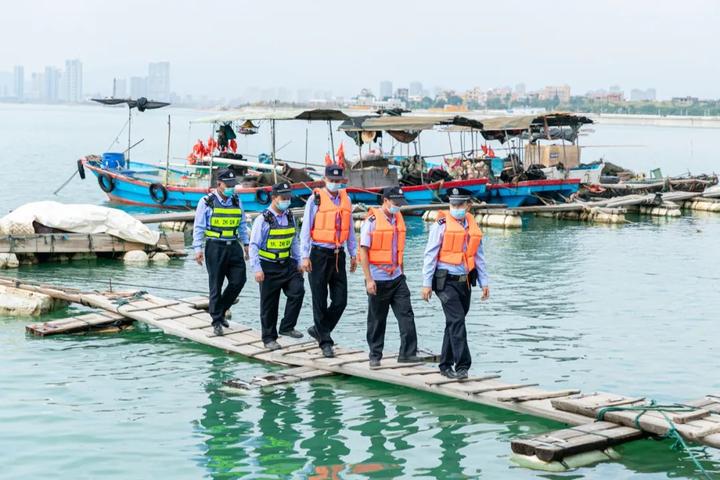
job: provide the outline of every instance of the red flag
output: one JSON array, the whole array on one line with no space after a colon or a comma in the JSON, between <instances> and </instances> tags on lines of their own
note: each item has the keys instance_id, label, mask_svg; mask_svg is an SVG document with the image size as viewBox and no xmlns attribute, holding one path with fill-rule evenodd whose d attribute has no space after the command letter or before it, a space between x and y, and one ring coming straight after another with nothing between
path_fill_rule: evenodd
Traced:
<instances>
[{"instance_id":1,"label":"red flag","mask_svg":"<svg viewBox=\"0 0 720 480\"><path fill-rule=\"evenodd\" d=\"M233 153L237 152L237 143L235 139L231 139L229 142L229 146Z\"/></svg>"},{"instance_id":2,"label":"red flag","mask_svg":"<svg viewBox=\"0 0 720 480\"><path fill-rule=\"evenodd\" d=\"M325 165L331 165L333 163L329 153L326 153L325 158Z\"/></svg>"},{"instance_id":3,"label":"red flag","mask_svg":"<svg viewBox=\"0 0 720 480\"><path fill-rule=\"evenodd\" d=\"M345 168L345 157L344 146L344 142L341 142L341 143L337 150L336 155L337 164L342 167Z\"/></svg>"}]
</instances>

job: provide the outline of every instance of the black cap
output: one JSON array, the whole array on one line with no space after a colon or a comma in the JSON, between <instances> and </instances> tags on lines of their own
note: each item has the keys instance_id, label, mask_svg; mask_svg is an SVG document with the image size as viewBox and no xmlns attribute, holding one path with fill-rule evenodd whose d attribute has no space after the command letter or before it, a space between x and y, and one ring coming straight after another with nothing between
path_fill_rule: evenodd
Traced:
<instances>
[{"instance_id":1,"label":"black cap","mask_svg":"<svg viewBox=\"0 0 720 480\"><path fill-rule=\"evenodd\" d=\"M237 185L237 179L235 173L230 169L219 169L217 176L217 180L223 182L229 187L233 187Z\"/></svg>"},{"instance_id":2,"label":"black cap","mask_svg":"<svg viewBox=\"0 0 720 480\"><path fill-rule=\"evenodd\" d=\"M448 197L450 203L457 202L464 202L470 200L472 196L472 192L466 189L455 187L448 190Z\"/></svg>"},{"instance_id":3,"label":"black cap","mask_svg":"<svg viewBox=\"0 0 720 480\"><path fill-rule=\"evenodd\" d=\"M392 200L395 204L400 205L407 205L408 203L401 188L397 186L391 186L383 188L382 193L382 198L385 199Z\"/></svg>"},{"instance_id":4,"label":"black cap","mask_svg":"<svg viewBox=\"0 0 720 480\"><path fill-rule=\"evenodd\" d=\"M344 180L344 171L343 167L335 164L325 166L325 177L331 180Z\"/></svg>"},{"instance_id":5,"label":"black cap","mask_svg":"<svg viewBox=\"0 0 720 480\"><path fill-rule=\"evenodd\" d=\"M281 195L288 195L292 193L292 190L290 184L286 182L281 182L272 186L271 194L272 196Z\"/></svg>"}]
</instances>

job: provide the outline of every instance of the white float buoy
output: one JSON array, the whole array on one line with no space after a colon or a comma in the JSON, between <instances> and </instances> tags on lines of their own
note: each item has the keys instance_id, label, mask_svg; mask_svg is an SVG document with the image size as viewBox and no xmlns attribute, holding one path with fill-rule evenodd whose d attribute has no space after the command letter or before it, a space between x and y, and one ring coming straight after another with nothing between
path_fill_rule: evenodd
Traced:
<instances>
[{"instance_id":1,"label":"white float buoy","mask_svg":"<svg viewBox=\"0 0 720 480\"><path fill-rule=\"evenodd\" d=\"M123 262L131 264L146 264L149 260L147 253L141 250L132 250L125 253L123 257Z\"/></svg>"},{"instance_id":2,"label":"white float buoy","mask_svg":"<svg viewBox=\"0 0 720 480\"><path fill-rule=\"evenodd\" d=\"M149 259L154 263L161 263L165 264L169 262L172 258L165 253L163 252L157 252Z\"/></svg>"}]
</instances>

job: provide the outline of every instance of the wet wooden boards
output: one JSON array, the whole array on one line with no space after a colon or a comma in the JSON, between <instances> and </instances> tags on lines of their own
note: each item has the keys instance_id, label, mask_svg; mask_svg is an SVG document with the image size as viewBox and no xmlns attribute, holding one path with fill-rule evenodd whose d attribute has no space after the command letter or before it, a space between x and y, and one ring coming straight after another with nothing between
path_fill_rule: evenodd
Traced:
<instances>
[{"instance_id":1,"label":"wet wooden boards","mask_svg":"<svg viewBox=\"0 0 720 480\"><path fill-rule=\"evenodd\" d=\"M27 289L52 295L139 321L160 329L165 333L266 362L289 367L304 367L306 373L313 372L338 373L429 392L470 402L532 415L572 425L586 425L579 430L575 427L569 434L582 433L572 443L572 448L587 449L597 440L598 431L588 431L587 424L593 422L599 410L608 406L640 406L648 404L644 399L605 393L580 394L575 389L547 390L531 383L512 383L504 381L495 374L478 374L465 380L448 379L424 363L398 363L395 355L383 360L380 369L371 369L366 359L368 353L358 349L336 348L335 358L324 358L315 342L282 337L277 341L283 349L273 351L265 349L258 330L233 322L222 337L214 335L209 314L186 303L157 297L149 294L126 296L122 298L98 293L64 292L59 288L32 286ZM709 395L704 398L687 404L692 408L681 413L667 413L668 417L677 419L676 429L684 438L720 449L720 396ZM613 431L608 443L647 433L661 435L667 432L669 425L660 412L648 411L639 417L635 411L612 411L605 414L604 421L617 426L631 428ZM278 378L265 379L267 384L275 381L285 383L296 378L302 379L302 374L283 373ZM555 456L554 450L563 450L557 445L550 445L542 455ZM13 281L16 288L24 288L21 282ZM533 448L544 447L536 443Z\"/></svg>"}]
</instances>

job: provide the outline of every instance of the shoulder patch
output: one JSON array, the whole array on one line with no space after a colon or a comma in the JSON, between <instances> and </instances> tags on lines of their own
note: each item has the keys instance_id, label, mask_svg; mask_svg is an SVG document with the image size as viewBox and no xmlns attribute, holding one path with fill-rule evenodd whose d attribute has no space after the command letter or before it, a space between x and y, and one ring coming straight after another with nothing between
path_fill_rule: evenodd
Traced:
<instances>
[{"instance_id":1,"label":"shoulder patch","mask_svg":"<svg viewBox=\"0 0 720 480\"><path fill-rule=\"evenodd\" d=\"M437 223L441 225L446 223L446 218L442 217L437 220Z\"/></svg>"},{"instance_id":2,"label":"shoulder patch","mask_svg":"<svg viewBox=\"0 0 720 480\"><path fill-rule=\"evenodd\" d=\"M377 219L376 218L374 215L372 215L368 217L367 220L373 222Z\"/></svg>"},{"instance_id":3,"label":"shoulder patch","mask_svg":"<svg viewBox=\"0 0 720 480\"><path fill-rule=\"evenodd\" d=\"M321 202L321 198L319 194L317 193L315 193L314 196L314 204L317 206L319 206Z\"/></svg>"}]
</instances>

